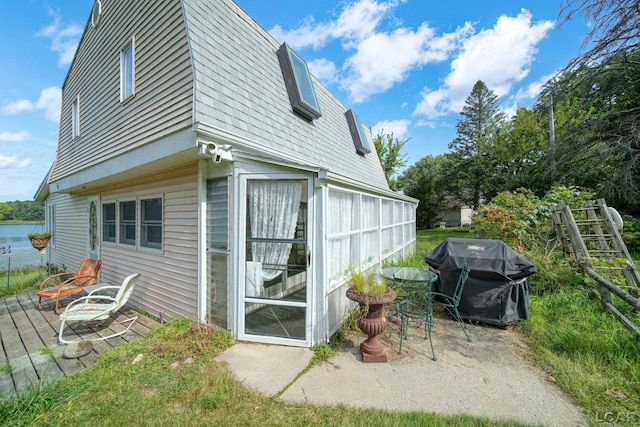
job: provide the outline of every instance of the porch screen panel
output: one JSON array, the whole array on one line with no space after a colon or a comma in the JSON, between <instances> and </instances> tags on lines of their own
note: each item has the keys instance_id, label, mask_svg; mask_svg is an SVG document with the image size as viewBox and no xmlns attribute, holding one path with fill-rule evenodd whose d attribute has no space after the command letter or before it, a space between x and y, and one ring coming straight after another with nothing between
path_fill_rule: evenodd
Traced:
<instances>
[{"instance_id":1,"label":"porch screen panel","mask_svg":"<svg viewBox=\"0 0 640 427\"><path fill-rule=\"evenodd\" d=\"M359 247L359 235L353 231L357 229L357 213L356 204L358 195L351 193L331 190L329 191L328 216L328 233L329 237L328 246L329 268L329 277L331 282L341 281L343 277L347 276L351 266L357 266L359 263L358 251Z\"/></svg>"},{"instance_id":2,"label":"porch screen panel","mask_svg":"<svg viewBox=\"0 0 640 427\"><path fill-rule=\"evenodd\" d=\"M207 227L208 279L208 308L210 323L228 330L228 293L230 276L229 271L230 242L229 235L229 192L228 177L207 180Z\"/></svg>"},{"instance_id":3,"label":"porch screen panel","mask_svg":"<svg viewBox=\"0 0 640 427\"><path fill-rule=\"evenodd\" d=\"M361 265L364 270L378 263L380 251L380 217L379 198L363 195L361 201L362 232L361 247Z\"/></svg>"}]
</instances>

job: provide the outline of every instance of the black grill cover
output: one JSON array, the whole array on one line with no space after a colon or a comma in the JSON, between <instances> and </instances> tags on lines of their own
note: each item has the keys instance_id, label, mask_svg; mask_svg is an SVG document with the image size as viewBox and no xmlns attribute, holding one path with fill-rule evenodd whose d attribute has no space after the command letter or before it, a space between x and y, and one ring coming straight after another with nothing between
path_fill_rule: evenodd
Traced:
<instances>
[{"instance_id":1,"label":"black grill cover","mask_svg":"<svg viewBox=\"0 0 640 427\"><path fill-rule=\"evenodd\" d=\"M500 240L449 238L435 248L425 256L425 262L439 274L438 288L440 292L452 294L461 270L466 262L471 271L463 292L459 307L460 314L465 319L507 327L511 322L521 319L527 320L529 316L528 308L529 304L526 277L536 272L536 267L520 254Z\"/></svg>"}]
</instances>

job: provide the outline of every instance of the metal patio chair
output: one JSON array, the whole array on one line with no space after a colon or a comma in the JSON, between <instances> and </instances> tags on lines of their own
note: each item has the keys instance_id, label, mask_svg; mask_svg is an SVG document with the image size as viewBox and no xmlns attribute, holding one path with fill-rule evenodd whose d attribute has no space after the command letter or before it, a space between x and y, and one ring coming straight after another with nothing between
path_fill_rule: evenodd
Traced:
<instances>
[{"instance_id":1,"label":"metal patio chair","mask_svg":"<svg viewBox=\"0 0 640 427\"><path fill-rule=\"evenodd\" d=\"M433 291L429 293L427 313L427 324L428 334L431 346L433 361L437 360L434 350L431 336L433 325L433 306L439 306L444 307L454 318L458 323L465 334L467 341L472 342L467 330L466 325L459 312L458 308L465 284L468 278L471 269L465 264L462 269L459 276L453 293L449 294Z\"/></svg>"},{"instance_id":2,"label":"metal patio chair","mask_svg":"<svg viewBox=\"0 0 640 427\"><path fill-rule=\"evenodd\" d=\"M59 302L60 298L69 296L84 292L85 287L95 284L98 278L98 274L101 266L101 260L83 259L79 267L77 272L66 272L55 274L45 279L40 285L39 290L35 293L38 297L38 307L42 310L42 298L55 299L55 311L59 314ZM64 281L55 287L48 288L50 281L56 278L61 278L67 276Z\"/></svg>"},{"instance_id":3,"label":"metal patio chair","mask_svg":"<svg viewBox=\"0 0 640 427\"><path fill-rule=\"evenodd\" d=\"M132 293L135 285L140 275L138 272L125 278L121 286L104 286L95 290L85 297L80 298L71 302L60 316L61 323L59 333L59 343L67 344L82 341L82 339L70 341L63 338L64 329L66 324L71 321L82 322L96 321L109 319L121 308L125 305ZM127 332L138 318L138 316L134 316L118 322L119 324L129 323L125 330L103 337L96 338L90 341L97 341L115 337L123 334ZM115 297L97 294L107 290L114 290L117 289L117 293Z\"/></svg>"}]
</instances>

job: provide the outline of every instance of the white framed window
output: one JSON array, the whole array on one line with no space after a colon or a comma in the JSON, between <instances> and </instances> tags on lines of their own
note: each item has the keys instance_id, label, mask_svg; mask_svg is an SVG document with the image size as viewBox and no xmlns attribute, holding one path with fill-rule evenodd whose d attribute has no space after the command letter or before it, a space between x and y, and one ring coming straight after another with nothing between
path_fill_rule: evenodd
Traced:
<instances>
[{"instance_id":1,"label":"white framed window","mask_svg":"<svg viewBox=\"0 0 640 427\"><path fill-rule=\"evenodd\" d=\"M91 19L92 27L95 28L98 26L102 12L102 5L100 0L95 0L92 9L91 15Z\"/></svg>"},{"instance_id":2,"label":"white framed window","mask_svg":"<svg viewBox=\"0 0 640 427\"><path fill-rule=\"evenodd\" d=\"M116 202L106 202L102 204L102 241L116 243Z\"/></svg>"},{"instance_id":3,"label":"white framed window","mask_svg":"<svg viewBox=\"0 0 640 427\"><path fill-rule=\"evenodd\" d=\"M80 98L81 97L77 96L72 103L71 112L71 118L72 138L76 138L80 136Z\"/></svg>"},{"instance_id":4,"label":"white framed window","mask_svg":"<svg viewBox=\"0 0 640 427\"><path fill-rule=\"evenodd\" d=\"M133 37L130 41L120 52L120 88L121 102L124 102L135 94L135 40Z\"/></svg>"},{"instance_id":5,"label":"white framed window","mask_svg":"<svg viewBox=\"0 0 640 427\"><path fill-rule=\"evenodd\" d=\"M118 244L127 245L135 246L136 242L137 217L136 200L118 201Z\"/></svg>"},{"instance_id":6,"label":"white framed window","mask_svg":"<svg viewBox=\"0 0 640 427\"><path fill-rule=\"evenodd\" d=\"M148 248L158 249L162 249L163 233L163 201L162 197L155 197L151 198L145 198L140 200L140 246Z\"/></svg>"},{"instance_id":7,"label":"white framed window","mask_svg":"<svg viewBox=\"0 0 640 427\"><path fill-rule=\"evenodd\" d=\"M163 243L164 222L163 203L162 195L147 195L132 199L110 200L102 202L102 214L101 218L102 230L102 242L109 243L116 243L120 246L133 248L161 250Z\"/></svg>"}]
</instances>

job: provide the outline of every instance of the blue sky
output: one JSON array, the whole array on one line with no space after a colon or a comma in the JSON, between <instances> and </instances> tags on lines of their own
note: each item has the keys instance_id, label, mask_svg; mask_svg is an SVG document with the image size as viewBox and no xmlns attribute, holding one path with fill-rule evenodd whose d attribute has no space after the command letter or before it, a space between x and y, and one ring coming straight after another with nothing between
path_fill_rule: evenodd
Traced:
<instances>
[{"instance_id":1,"label":"blue sky","mask_svg":"<svg viewBox=\"0 0 640 427\"><path fill-rule=\"evenodd\" d=\"M458 114L474 83L482 79L500 98L502 108L510 115L517 105L532 106L542 84L579 52L589 24L579 17L560 26L557 21L561 0L458 0L454 3L419 0L335 0L303 2L296 0L235 0L239 5L279 42L287 42L306 60L313 74L349 108L354 108L364 123L376 130L383 129L400 138L410 138L404 149L410 165L426 155L444 153L454 136ZM0 201L31 200L55 158L61 86L89 15L94 0L21 0L0 2L0 197Z\"/></svg>"}]
</instances>

